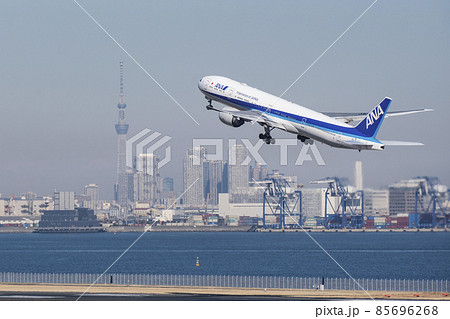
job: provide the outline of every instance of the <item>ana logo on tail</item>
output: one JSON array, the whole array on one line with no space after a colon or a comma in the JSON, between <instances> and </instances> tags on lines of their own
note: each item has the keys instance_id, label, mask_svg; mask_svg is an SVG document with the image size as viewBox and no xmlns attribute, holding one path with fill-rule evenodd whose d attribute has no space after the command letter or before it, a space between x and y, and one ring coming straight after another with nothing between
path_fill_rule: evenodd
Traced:
<instances>
[{"instance_id":1,"label":"ana logo on tail","mask_svg":"<svg viewBox=\"0 0 450 319\"><path fill-rule=\"evenodd\" d=\"M371 111L366 118L366 130L370 126L377 120L378 120L380 116L384 114L383 109L382 111L381 105L379 105Z\"/></svg>"}]
</instances>

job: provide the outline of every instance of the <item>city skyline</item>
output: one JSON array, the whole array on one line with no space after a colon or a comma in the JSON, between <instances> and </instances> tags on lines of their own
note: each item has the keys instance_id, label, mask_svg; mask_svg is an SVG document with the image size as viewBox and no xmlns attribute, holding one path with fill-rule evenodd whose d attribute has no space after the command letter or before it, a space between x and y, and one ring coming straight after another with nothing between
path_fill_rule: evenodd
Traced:
<instances>
[{"instance_id":1,"label":"city skyline","mask_svg":"<svg viewBox=\"0 0 450 319\"><path fill-rule=\"evenodd\" d=\"M237 131L220 123L216 115L205 110L206 101L196 88L197 81L206 74L226 75L275 94L284 91L349 25L370 3L353 1L337 4L331 1L319 4L287 1L281 5L266 3L255 9L251 2L239 2L240 11L232 10L233 4L192 3L175 6L169 3L136 2L130 5L100 1L95 3L81 3L186 109L201 125L196 124L112 41L73 3L60 3L44 7L31 3L26 7L19 3L7 3L1 13L0 25L5 31L1 59L7 62L1 79L3 123L0 129L4 154L1 161L0 192L4 196L32 191L44 195L52 194L54 189L79 190L90 183L99 184L101 199L112 199L116 175L117 136L113 132L117 119L118 63L123 60L126 66L129 137L146 127L172 137L172 161L161 169L161 177L173 176L176 190L182 190L182 159L195 138L249 139L255 146L260 128L247 124ZM425 147L388 148L383 152L348 152L316 144L326 164L323 168L309 162L300 167L293 165L302 145L289 146L288 166L279 165L279 147L263 146L261 152L269 167L296 176L303 182L330 176L352 176L356 159L363 161L365 185L376 188L417 176L437 176L443 185L450 185L448 135L445 131L449 96L446 86L450 75L448 32L450 22L446 18L450 5L442 0L431 5L413 1L392 3L377 3L285 96L294 102L323 111L343 111L366 112L386 94L393 98L392 110L425 107L436 109L432 113L385 120L379 138L422 141ZM274 138L288 138L282 131L274 132ZM233 43L235 49L222 47L224 42ZM269 17L280 24L262 23ZM164 12L171 12L169 20L162 19ZM257 35L265 33L265 41Z\"/></svg>"},{"instance_id":2,"label":"city skyline","mask_svg":"<svg viewBox=\"0 0 450 319\"><path fill-rule=\"evenodd\" d=\"M233 166L226 161L206 160L207 151L202 146L196 149L186 149L185 157L182 161L185 167L184 176L177 176L181 180L185 179L183 189L178 191L174 190L174 193L182 193L192 185L192 190L183 195L184 202L187 195L196 198L194 202L182 204L187 205L204 205L207 199L210 205L217 205L218 201L208 197L208 193L215 198L220 193L236 194L246 192L244 188L258 187L258 182L265 180L274 174L289 178L293 176L302 190L318 190L323 188L312 180L308 181L301 180L295 175L290 175L280 169L274 169L253 161L245 165L235 165L233 174ZM177 178L169 176L161 178L157 165L159 158L153 154L140 154L139 158L142 162L143 172L136 171L133 175L129 170L128 175L133 177L134 186L130 190L133 195L128 199L130 203L147 202L153 205L158 204L157 200L162 200L166 181L173 187L173 183ZM52 193L47 194L35 192L31 190L9 195L4 193L0 193L0 200L14 197L18 199L39 198L53 198L55 192L70 192L76 195L80 204L84 207L88 205L92 205L96 202L111 202L112 200L102 196L98 185L94 183L79 187L79 191L72 189L54 189ZM353 165L358 174L343 176L336 175L323 177L324 179L337 177L346 186L359 190L359 186L363 185L361 190L372 192L382 192L406 183L415 183L415 181L431 178L438 185L448 187L436 176L411 176L390 182L389 184L381 187L373 187L369 185L362 184L361 180L364 175L364 168L363 163L356 161ZM242 144L238 144L233 147L235 149L237 162L244 160L249 153ZM233 182L232 176L238 176L237 181ZM208 185L214 180L215 187ZM221 183L227 183L231 178L231 185ZM200 183L193 183L198 179ZM249 176L243 176L243 173ZM414 186L406 185L414 188Z\"/></svg>"}]
</instances>

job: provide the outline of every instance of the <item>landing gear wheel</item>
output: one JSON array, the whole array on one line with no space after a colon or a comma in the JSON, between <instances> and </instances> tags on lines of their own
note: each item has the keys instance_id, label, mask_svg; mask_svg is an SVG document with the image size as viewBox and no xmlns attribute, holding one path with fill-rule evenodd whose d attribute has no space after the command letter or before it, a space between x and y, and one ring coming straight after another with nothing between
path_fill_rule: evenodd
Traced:
<instances>
[{"instance_id":1,"label":"landing gear wheel","mask_svg":"<svg viewBox=\"0 0 450 319\"><path fill-rule=\"evenodd\" d=\"M207 111L208 110L212 110L213 108L212 103L211 105L212 101L211 99L208 99L209 104L206 106Z\"/></svg>"},{"instance_id":2,"label":"landing gear wheel","mask_svg":"<svg viewBox=\"0 0 450 319\"><path fill-rule=\"evenodd\" d=\"M271 137L270 133L273 128L266 125L264 125L265 134L259 134L259 139L263 139L266 144L275 144L275 139Z\"/></svg>"}]
</instances>

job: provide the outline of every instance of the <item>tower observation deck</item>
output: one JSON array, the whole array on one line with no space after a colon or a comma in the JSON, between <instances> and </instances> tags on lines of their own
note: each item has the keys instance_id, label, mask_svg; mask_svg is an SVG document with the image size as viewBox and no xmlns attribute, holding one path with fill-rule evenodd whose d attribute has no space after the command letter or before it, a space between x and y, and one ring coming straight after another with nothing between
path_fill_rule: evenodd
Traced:
<instances>
[{"instance_id":1,"label":"tower observation deck","mask_svg":"<svg viewBox=\"0 0 450 319\"><path fill-rule=\"evenodd\" d=\"M120 205L121 209L121 214L126 214L127 209L128 193L128 184L126 168L126 142L127 134L129 126L126 122L125 117L125 110L127 106L124 101L123 82L123 62L120 62L120 87L119 102L117 106L119 110L118 122L115 126L116 132L118 136L117 166L117 176L116 183L114 189L114 197L116 202Z\"/></svg>"}]
</instances>

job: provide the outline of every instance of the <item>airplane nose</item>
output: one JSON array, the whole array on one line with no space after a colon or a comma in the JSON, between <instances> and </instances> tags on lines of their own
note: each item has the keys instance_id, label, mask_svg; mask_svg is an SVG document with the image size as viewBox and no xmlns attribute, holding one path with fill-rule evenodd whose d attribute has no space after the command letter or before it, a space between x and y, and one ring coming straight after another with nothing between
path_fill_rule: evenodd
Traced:
<instances>
[{"instance_id":1,"label":"airplane nose","mask_svg":"<svg viewBox=\"0 0 450 319\"><path fill-rule=\"evenodd\" d=\"M203 79L202 77L198 83L198 88L201 90L205 90L206 86L206 79L204 76Z\"/></svg>"}]
</instances>

